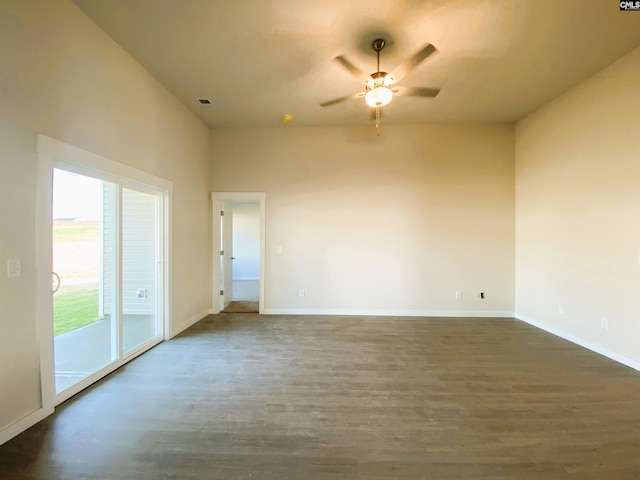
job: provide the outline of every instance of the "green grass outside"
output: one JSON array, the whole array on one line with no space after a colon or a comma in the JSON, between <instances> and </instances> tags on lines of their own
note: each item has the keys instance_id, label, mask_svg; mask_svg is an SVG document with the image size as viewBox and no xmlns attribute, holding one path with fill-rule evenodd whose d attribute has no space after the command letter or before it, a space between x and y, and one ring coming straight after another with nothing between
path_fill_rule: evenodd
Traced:
<instances>
[{"instance_id":1,"label":"green grass outside","mask_svg":"<svg viewBox=\"0 0 640 480\"><path fill-rule=\"evenodd\" d=\"M98 222L55 221L53 229L53 240L54 244L59 243L96 242L100 241L99 240L100 227Z\"/></svg>"},{"instance_id":2,"label":"green grass outside","mask_svg":"<svg viewBox=\"0 0 640 480\"><path fill-rule=\"evenodd\" d=\"M69 285L61 287L59 291L54 295L54 335L57 336L70 331L89 325L98 321L102 318L98 314L98 285L94 283L84 283L86 284Z\"/></svg>"},{"instance_id":3,"label":"green grass outside","mask_svg":"<svg viewBox=\"0 0 640 480\"><path fill-rule=\"evenodd\" d=\"M59 335L94 323L101 319L98 313L98 284L94 282L89 283L67 284L63 284L53 297L54 315L54 335ZM54 221L53 230L53 244L80 243L78 242L93 243L99 241L100 226L98 222ZM83 278L83 274L76 274L71 278Z\"/></svg>"}]
</instances>

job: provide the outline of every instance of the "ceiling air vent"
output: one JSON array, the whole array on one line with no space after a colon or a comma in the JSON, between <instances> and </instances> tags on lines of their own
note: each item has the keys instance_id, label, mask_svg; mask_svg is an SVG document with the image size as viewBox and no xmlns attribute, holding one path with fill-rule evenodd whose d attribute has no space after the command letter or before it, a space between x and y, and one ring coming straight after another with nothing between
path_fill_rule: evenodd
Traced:
<instances>
[{"instance_id":1,"label":"ceiling air vent","mask_svg":"<svg viewBox=\"0 0 640 480\"><path fill-rule=\"evenodd\" d=\"M198 102L204 107L209 107L213 105L209 99L199 99Z\"/></svg>"}]
</instances>

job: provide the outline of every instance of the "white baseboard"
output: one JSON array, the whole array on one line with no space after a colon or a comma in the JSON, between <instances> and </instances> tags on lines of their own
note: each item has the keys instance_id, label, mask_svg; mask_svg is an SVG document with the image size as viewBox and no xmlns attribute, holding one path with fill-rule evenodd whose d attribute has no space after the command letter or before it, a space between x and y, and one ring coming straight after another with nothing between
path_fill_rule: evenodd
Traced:
<instances>
[{"instance_id":1,"label":"white baseboard","mask_svg":"<svg viewBox=\"0 0 640 480\"><path fill-rule=\"evenodd\" d=\"M258 281L259 279L259 277L235 277L231 279L233 280L231 281L248 281L246 280L253 281Z\"/></svg>"},{"instance_id":2,"label":"white baseboard","mask_svg":"<svg viewBox=\"0 0 640 480\"><path fill-rule=\"evenodd\" d=\"M205 317L213 313L213 309L208 309L192 317L185 322L177 326L171 334L169 338L173 338Z\"/></svg>"},{"instance_id":3,"label":"white baseboard","mask_svg":"<svg viewBox=\"0 0 640 480\"><path fill-rule=\"evenodd\" d=\"M39 408L38 410L16 422L12 424L0 431L0 445L5 443L53 413L54 413L54 408L49 409Z\"/></svg>"},{"instance_id":4,"label":"white baseboard","mask_svg":"<svg viewBox=\"0 0 640 480\"><path fill-rule=\"evenodd\" d=\"M404 316L427 317L479 317L486 318L490 317L509 318L513 318L515 313L504 311L492 311L476 310L472 311L456 310L407 310L385 309L280 309L268 308L263 311L263 314L296 315L334 315L357 316Z\"/></svg>"},{"instance_id":5,"label":"white baseboard","mask_svg":"<svg viewBox=\"0 0 640 480\"><path fill-rule=\"evenodd\" d=\"M582 338L557 328L548 325L543 322L527 317L527 316L516 313L515 318L526 323L578 345L636 370L640 371L640 361L615 352L593 343Z\"/></svg>"}]
</instances>

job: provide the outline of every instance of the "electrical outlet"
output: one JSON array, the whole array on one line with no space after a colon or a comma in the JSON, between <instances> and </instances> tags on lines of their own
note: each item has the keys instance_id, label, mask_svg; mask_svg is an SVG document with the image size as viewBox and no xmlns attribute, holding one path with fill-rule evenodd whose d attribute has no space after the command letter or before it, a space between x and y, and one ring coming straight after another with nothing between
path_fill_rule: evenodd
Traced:
<instances>
[{"instance_id":1,"label":"electrical outlet","mask_svg":"<svg viewBox=\"0 0 640 480\"><path fill-rule=\"evenodd\" d=\"M602 317L601 322L601 326L603 329L608 330L609 326L609 322L608 318L604 317Z\"/></svg>"},{"instance_id":2,"label":"electrical outlet","mask_svg":"<svg viewBox=\"0 0 640 480\"><path fill-rule=\"evenodd\" d=\"M481 293L477 293L479 294L477 295L479 299L485 299L485 293L483 292L479 292Z\"/></svg>"},{"instance_id":3,"label":"electrical outlet","mask_svg":"<svg viewBox=\"0 0 640 480\"><path fill-rule=\"evenodd\" d=\"M300 289L299 291L299 295L300 297L304 297L305 295L305 289Z\"/></svg>"}]
</instances>

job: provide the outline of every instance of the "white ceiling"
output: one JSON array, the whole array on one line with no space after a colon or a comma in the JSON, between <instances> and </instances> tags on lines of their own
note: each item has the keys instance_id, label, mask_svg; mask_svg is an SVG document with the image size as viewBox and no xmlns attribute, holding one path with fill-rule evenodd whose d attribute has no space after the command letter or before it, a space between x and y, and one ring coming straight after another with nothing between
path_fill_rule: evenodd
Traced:
<instances>
[{"instance_id":1,"label":"white ceiling","mask_svg":"<svg viewBox=\"0 0 640 480\"><path fill-rule=\"evenodd\" d=\"M375 54L369 44L379 36L389 43L381 54L381 69L388 71L430 41L438 50L398 84L442 88L437 98L396 98L385 109L384 124L484 121L511 122L522 118L640 45L640 12L620 12L618 0L158 0L73 0L78 6L210 127L279 126L285 113L294 115L294 126L369 124L369 110L362 98L325 108L318 103L357 92L364 88L332 59L342 54L366 73L375 72ZM208 97L214 105L203 109L196 100Z\"/></svg>"}]
</instances>

